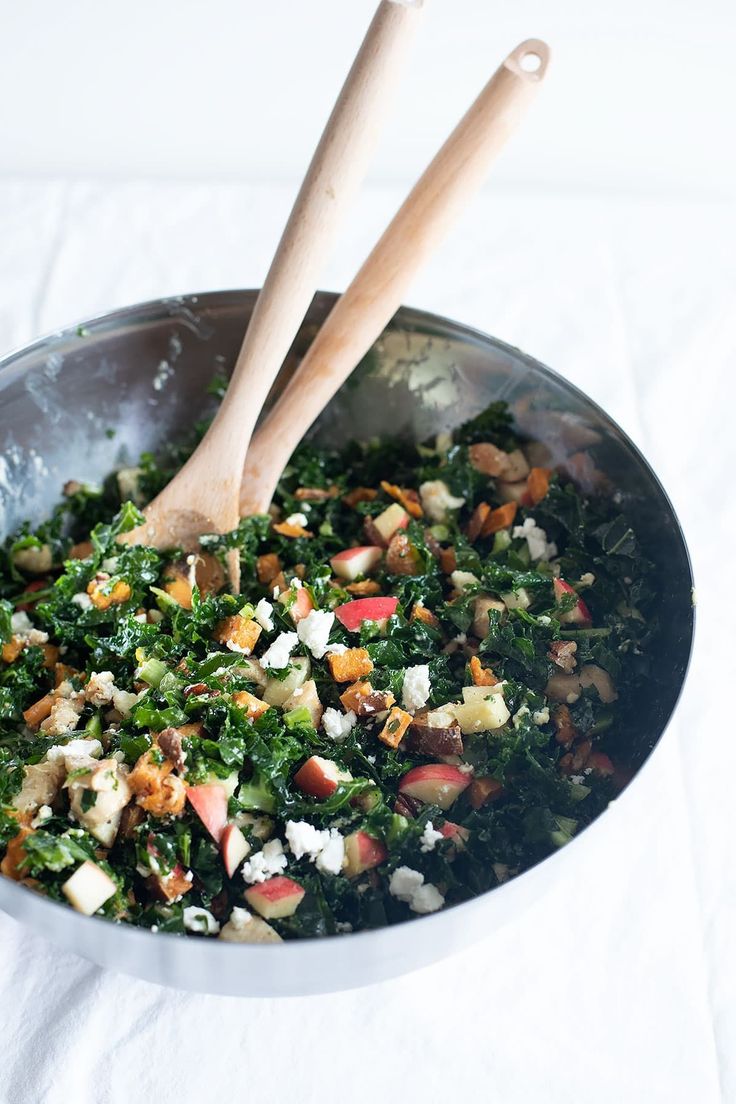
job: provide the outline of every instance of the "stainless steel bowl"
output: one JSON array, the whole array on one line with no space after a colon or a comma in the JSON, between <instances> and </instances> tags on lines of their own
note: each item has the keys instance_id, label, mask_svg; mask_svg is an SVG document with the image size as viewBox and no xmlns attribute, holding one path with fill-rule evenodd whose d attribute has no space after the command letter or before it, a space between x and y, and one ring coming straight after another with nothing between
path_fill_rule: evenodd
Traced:
<instances>
[{"instance_id":1,"label":"stainless steel bowl","mask_svg":"<svg viewBox=\"0 0 736 1104\"><path fill-rule=\"evenodd\" d=\"M404 307L313 428L317 440L333 445L383 434L419 439L455 426L497 398L509 401L521 430L546 443L557 458L587 449L633 517L649 556L660 566L659 632L651 679L639 705L641 727L616 754L637 772L661 738L678 699L690 655L693 627L691 567L682 533L667 495L641 454L613 421L583 393L525 354L481 333L437 316ZM206 388L214 376L232 367L257 292L230 290L156 301L114 312L40 340L0 361L0 531L7 533L25 518L41 521L56 501L67 478L94 481L170 439L181 439L212 405ZM80 915L0 877L0 907L59 944L105 966L171 986L212 993L266 996L319 993L359 986L405 972L438 959L484 935L514 916L555 880L563 863L584 865L606 816L564 848L516 879L473 900L433 915L377 931L268 946L251 946L157 934ZM336 297L318 294L273 393L277 394Z\"/></svg>"}]
</instances>

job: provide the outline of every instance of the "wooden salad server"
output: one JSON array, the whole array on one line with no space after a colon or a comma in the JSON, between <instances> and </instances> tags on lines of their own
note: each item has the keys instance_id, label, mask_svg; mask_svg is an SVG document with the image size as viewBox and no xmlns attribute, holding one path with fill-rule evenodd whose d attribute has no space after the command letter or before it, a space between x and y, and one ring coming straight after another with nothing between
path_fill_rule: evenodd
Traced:
<instances>
[{"instance_id":1,"label":"wooden salad server","mask_svg":"<svg viewBox=\"0 0 736 1104\"><path fill-rule=\"evenodd\" d=\"M147 543L161 549L176 548L192 551L203 533L224 533L236 527L239 519L239 492L246 453L255 423L272 383L282 365L317 288L319 279L342 219L363 178L380 129L388 110L424 0L382 0L371 24L325 128L294 205L254 309L226 394L209 430L185 465L144 511L145 523L124 537L129 543Z\"/></svg>"},{"instance_id":2,"label":"wooden salad server","mask_svg":"<svg viewBox=\"0 0 736 1104\"><path fill-rule=\"evenodd\" d=\"M489 165L511 136L544 79L549 61L549 48L541 40L531 39L522 42L503 62L413 188L347 290L336 303L279 400L270 411L250 443L240 493L241 516L266 512L281 474L296 446L330 399L377 340L401 304L411 280L482 185Z\"/></svg>"}]
</instances>

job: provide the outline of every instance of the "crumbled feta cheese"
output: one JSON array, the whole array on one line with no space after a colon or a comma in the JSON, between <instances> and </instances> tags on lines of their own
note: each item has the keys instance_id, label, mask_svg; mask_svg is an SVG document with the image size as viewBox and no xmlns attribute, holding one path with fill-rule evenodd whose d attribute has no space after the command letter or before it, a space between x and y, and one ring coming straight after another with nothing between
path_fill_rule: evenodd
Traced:
<instances>
[{"instance_id":1,"label":"crumbled feta cheese","mask_svg":"<svg viewBox=\"0 0 736 1104\"><path fill-rule=\"evenodd\" d=\"M114 677L112 671L104 671L91 673L84 690L86 700L94 706L100 707L109 704L112 700L115 689Z\"/></svg>"},{"instance_id":2,"label":"crumbled feta cheese","mask_svg":"<svg viewBox=\"0 0 736 1104\"><path fill-rule=\"evenodd\" d=\"M123 717L128 716L132 709L147 692L145 689L138 694L122 690L115 687L112 699L112 704L115 710L120 713Z\"/></svg>"},{"instance_id":3,"label":"crumbled feta cheese","mask_svg":"<svg viewBox=\"0 0 736 1104\"><path fill-rule=\"evenodd\" d=\"M341 933L349 933L353 931L353 927L350 922L342 921L338 921L334 923L336 932Z\"/></svg>"},{"instance_id":4,"label":"crumbled feta cheese","mask_svg":"<svg viewBox=\"0 0 736 1104\"><path fill-rule=\"evenodd\" d=\"M345 857L345 850L344 839L337 829L333 828L328 831L328 838L323 848L317 856L315 865L319 872L336 876L341 873Z\"/></svg>"},{"instance_id":5,"label":"crumbled feta cheese","mask_svg":"<svg viewBox=\"0 0 736 1104\"><path fill-rule=\"evenodd\" d=\"M264 668L283 669L288 665L291 653L300 641L296 632L282 632L273 642L261 658L260 662Z\"/></svg>"},{"instance_id":6,"label":"crumbled feta cheese","mask_svg":"<svg viewBox=\"0 0 736 1104\"><path fill-rule=\"evenodd\" d=\"M192 932L208 935L212 935L217 934L220 930L220 925L210 911L200 906L188 906L183 909L182 919L185 929Z\"/></svg>"},{"instance_id":7,"label":"crumbled feta cheese","mask_svg":"<svg viewBox=\"0 0 736 1104\"><path fill-rule=\"evenodd\" d=\"M425 514L433 521L439 523L446 521L448 510L460 509L465 503L465 498L453 496L445 481L438 480L423 482L419 487L420 498Z\"/></svg>"},{"instance_id":8,"label":"crumbled feta cheese","mask_svg":"<svg viewBox=\"0 0 736 1104\"><path fill-rule=\"evenodd\" d=\"M339 643L335 643L330 645L326 648L325 654L339 655L343 654L348 650L346 645Z\"/></svg>"},{"instance_id":9,"label":"crumbled feta cheese","mask_svg":"<svg viewBox=\"0 0 736 1104\"><path fill-rule=\"evenodd\" d=\"M585 781L585 776L582 774L578 774L570 776L569 781L576 785L582 785Z\"/></svg>"},{"instance_id":10,"label":"crumbled feta cheese","mask_svg":"<svg viewBox=\"0 0 736 1104\"><path fill-rule=\"evenodd\" d=\"M509 868L507 864L501 863L493 863L492 868L499 883L503 883L509 879Z\"/></svg>"},{"instance_id":11,"label":"crumbled feta cheese","mask_svg":"<svg viewBox=\"0 0 736 1104\"><path fill-rule=\"evenodd\" d=\"M71 602L79 607L83 612L92 609L93 605L91 598L86 592L78 592L71 597Z\"/></svg>"},{"instance_id":12,"label":"crumbled feta cheese","mask_svg":"<svg viewBox=\"0 0 736 1104\"><path fill-rule=\"evenodd\" d=\"M74 739L63 745L55 745L49 748L46 754L46 760L51 761L62 759L66 760L67 770L72 760L85 760L91 758L98 758L102 753L102 743L96 739Z\"/></svg>"},{"instance_id":13,"label":"crumbled feta cheese","mask_svg":"<svg viewBox=\"0 0 736 1104\"><path fill-rule=\"evenodd\" d=\"M411 910L420 913L429 913L437 910L443 906L444 898L437 888L429 882L425 884L423 874L408 867L403 866L398 868L392 873L389 883L389 892L398 899L408 903Z\"/></svg>"},{"instance_id":14,"label":"crumbled feta cheese","mask_svg":"<svg viewBox=\"0 0 736 1104\"><path fill-rule=\"evenodd\" d=\"M33 627L32 623L26 611L20 611L12 614L11 619L11 630L14 635L24 635L30 631Z\"/></svg>"},{"instance_id":15,"label":"crumbled feta cheese","mask_svg":"<svg viewBox=\"0 0 736 1104\"><path fill-rule=\"evenodd\" d=\"M285 833L290 849L297 860L307 855L311 861L314 861L326 843L326 838L329 834L303 821L298 822L288 821L285 829Z\"/></svg>"},{"instance_id":16,"label":"crumbled feta cheese","mask_svg":"<svg viewBox=\"0 0 736 1104\"><path fill-rule=\"evenodd\" d=\"M593 573L589 572L582 574L578 582L586 587L590 587L594 585L595 581L595 577Z\"/></svg>"},{"instance_id":17,"label":"crumbled feta cheese","mask_svg":"<svg viewBox=\"0 0 736 1104\"><path fill-rule=\"evenodd\" d=\"M116 572L118 566L119 560L120 559L116 556L104 559L100 565L102 570L112 575Z\"/></svg>"},{"instance_id":18,"label":"crumbled feta cheese","mask_svg":"<svg viewBox=\"0 0 736 1104\"><path fill-rule=\"evenodd\" d=\"M406 668L402 690L402 701L405 708L410 711L421 708L427 703L431 690L429 671L428 665L424 664Z\"/></svg>"},{"instance_id":19,"label":"crumbled feta cheese","mask_svg":"<svg viewBox=\"0 0 736 1104\"><path fill-rule=\"evenodd\" d=\"M251 884L264 882L271 877L279 874L286 868L287 858L284 852L282 843L280 839L274 839L266 842L262 850L251 857L243 866L243 876L245 881Z\"/></svg>"},{"instance_id":20,"label":"crumbled feta cheese","mask_svg":"<svg viewBox=\"0 0 736 1104\"><path fill-rule=\"evenodd\" d=\"M232 910L229 918L229 922L235 930L243 931L252 920L252 915L246 908L235 906Z\"/></svg>"},{"instance_id":21,"label":"crumbled feta cheese","mask_svg":"<svg viewBox=\"0 0 736 1104\"><path fill-rule=\"evenodd\" d=\"M452 638L453 642L462 645L467 642L467 633L461 632L456 635Z\"/></svg>"},{"instance_id":22,"label":"crumbled feta cheese","mask_svg":"<svg viewBox=\"0 0 736 1104\"><path fill-rule=\"evenodd\" d=\"M550 718L549 707L545 707L532 713L532 720L535 725L543 725L549 723Z\"/></svg>"},{"instance_id":23,"label":"crumbled feta cheese","mask_svg":"<svg viewBox=\"0 0 736 1104\"><path fill-rule=\"evenodd\" d=\"M316 659L323 659L328 646L328 640L335 618L334 613L322 610L312 609L308 615L300 620L297 625L297 637L309 650Z\"/></svg>"},{"instance_id":24,"label":"crumbled feta cheese","mask_svg":"<svg viewBox=\"0 0 736 1104\"><path fill-rule=\"evenodd\" d=\"M324 712L322 718L322 722L326 735L331 739L338 742L346 738L352 728L355 724L357 720L356 714L351 710L344 714L332 707L328 707Z\"/></svg>"},{"instance_id":25,"label":"crumbled feta cheese","mask_svg":"<svg viewBox=\"0 0 736 1104\"><path fill-rule=\"evenodd\" d=\"M36 815L31 822L31 828L37 828L44 822L53 816L53 810L49 805L45 804L40 806Z\"/></svg>"},{"instance_id":26,"label":"crumbled feta cheese","mask_svg":"<svg viewBox=\"0 0 736 1104\"><path fill-rule=\"evenodd\" d=\"M273 606L266 598L260 599L255 608L255 619L264 631L269 632L274 631L274 623L272 618Z\"/></svg>"},{"instance_id":27,"label":"crumbled feta cheese","mask_svg":"<svg viewBox=\"0 0 736 1104\"><path fill-rule=\"evenodd\" d=\"M428 883L419 887L413 895L409 903L410 909L419 914L428 914L436 911L442 908L446 900L434 884Z\"/></svg>"},{"instance_id":28,"label":"crumbled feta cheese","mask_svg":"<svg viewBox=\"0 0 736 1104\"><path fill-rule=\"evenodd\" d=\"M462 591L469 587L479 583L480 581L473 573L460 570L456 570L451 573L450 578L452 584L457 590Z\"/></svg>"},{"instance_id":29,"label":"crumbled feta cheese","mask_svg":"<svg viewBox=\"0 0 736 1104\"><path fill-rule=\"evenodd\" d=\"M551 618L546 615L539 615L537 618L538 624L545 626L549 626L551 623Z\"/></svg>"},{"instance_id":30,"label":"crumbled feta cheese","mask_svg":"<svg viewBox=\"0 0 736 1104\"><path fill-rule=\"evenodd\" d=\"M557 546L552 542L548 542L546 531L536 525L535 519L527 517L521 526L515 526L512 531L512 537L526 540L531 560L536 561L549 561L552 557L557 555Z\"/></svg>"},{"instance_id":31,"label":"crumbled feta cheese","mask_svg":"<svg viewBox=\"0 0 736 1104\"><path fill-rule=\"evenodd\" d=\"M286 524L294 526L299 526L303 528L306 528L308 521L306 514L302 512L298 512L290 515L286 518Z\"/></svg>"},{"instance_id":32,"label":"crumbled feta cheese","mask_svg":"<svg viewBox=\"0 0 736 1104\"><path fill-rule=\"evenodd\" d=\"M436 845L443 837L442 832L435 830L431 821L427 821L423 832L420 838L420 850L426 853L434 850Z\"/></svg>"},{"instance_id":33,"label":"crumbled feta cheese","mask_svg":"<svg viewBox=\"0 0 736 1104\"><path fill-rule=\"evenodd\" d=\"M40 730L46 736L62 736L74 730L77 725L84 706L84 693L73 691L68 695L61 693L64 684L57 689L57 695L54 699L49 716L41 723Z\"/></svg>"}]
</instances>

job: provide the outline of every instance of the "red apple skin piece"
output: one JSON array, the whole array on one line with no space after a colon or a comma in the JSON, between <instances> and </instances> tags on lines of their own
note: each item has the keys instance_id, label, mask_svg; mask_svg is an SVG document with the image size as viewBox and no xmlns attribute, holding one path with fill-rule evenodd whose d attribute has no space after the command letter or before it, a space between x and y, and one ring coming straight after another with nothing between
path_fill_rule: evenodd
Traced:
<instances>
[{"instance_id":1,"label":"red apple skin piece","mask_svg":"<svg viewBox=\"0 0 736 1104\"><path fill-rule=\"evenodd\" d=\"M232 878L250 851L250 846L238 825L228 824L223 831L220 842L221 853L228 877Z\"/></svg>"},{"instance_id":2,"label":"red apple skin piece","mask_svg":"<svg viewBox=\"0 0 736 1104\"><path fill-rule=\"evenodd\" d=\"M440 763L419 766L409 771L400 781L399 792L429 804L435 804L444 811L448 809L472 781L472 774L461 771L456 766Z\"/></svg>"},{"instance_id":3,"label":"red apple skin piece","mask_svg":"<svg viewBox=\"0 0 736 1104\"><path fill-rule=\"evenodd\" d=\"M358 631L363 621L384 622L395 613L398 605L398 599L394 597L377 597L356 599L337 607L334 611L337 618L348 631Z\"/></svg>"},{"instance_id":4,"label":"red apple skin piece","mask_svg":"<svg viewBox=\"0 0 736 1104\"><path fill-rule=\"evenodd\" d=\"M224 787L216 783L208 783L199 785L187 787L187 798L214 841L219 845L227 822L228 795Z\"/></svg>"},{"instance_id":5,"label":"red apple skin piece","mask_svg":"<svg viewBox=\"0 0 736 1104\"><path fill-rule=\"evenodd\" d=\"M467 841L470 834L468 830L462 826L450 821L446 821L439 829L443 837L452 840L457 848L462 848Z\"/></svg>"},{"instance_id":6,"label":"red apple skin piece","mask_svg":"<svg viewBox=\"0 0 736 1104\"><path fill-rule=\"evenodd\" d=\"M334 793L341 779L341 773L336 763L320 756L314 755L307 760L294 776L294 783L304 792L319 799L326 799Z\"/></svg>"},{"instance_id":7,"label":"red apple skin piece","mask_svg":"<svg viewBox=\"0 0 736 1104\"><path fill-rule=\"evenodd\" d=\"M359 829L345 838L345 847L346 863L344 867L345 874L349 877L355 877L379 865L387 859L388 851L382 842Z\"/></svg>"},{"instance_id":8,"label":"red apple skin piece","mask_svg":"<svg viewBox=\"0 0 736 1104\"><path fill-rule=\"evenodd\" d=\"M330 563L335 575L347 581L352 582L360 575L366 575L379 563L383 553L383 549L376 546L366 545L368 546L358 546L344 550L331 558Z\"/></svg>"},{"instance_id":9,"label":"red apple skin piece","mask_svg":"<svg viewBox=\"0 0 736 1104\"><path fill-rule=\"evenodd\" d=\"M266 920L279 919L293 915L305 895L305 890L295 882L284 876L275 876L262 883L250 887L244 894L245 899L249 906Z\"/></svg>"},{"instance_id":10,"label":"red apple skin piece","mask_svg":"<svg viewBox=\"0 0 736 1104\"><path fill-rule=\"evenodd\" d=\"M589 627L592 623L592 617L588 608L584 601L578 597L576 606L570 611L562 616L561 620L566 623L571 623L578 624L582 627ZM559 604L562 599L569 595L576 595L574 588L560 578L553 579L553 586L556 602Z\"/></svg>"},{"instance_id":11,"label":"red apple skin piece","mask_svg":"<svg viewBox=\"0 0 736 1104\"><path fill-rule=\"evenodd\" d=\"M303 587L297 588L296 598L288 611L295 625L307 616L315 608L309 592Z\"/></svg>"}]
</instances>

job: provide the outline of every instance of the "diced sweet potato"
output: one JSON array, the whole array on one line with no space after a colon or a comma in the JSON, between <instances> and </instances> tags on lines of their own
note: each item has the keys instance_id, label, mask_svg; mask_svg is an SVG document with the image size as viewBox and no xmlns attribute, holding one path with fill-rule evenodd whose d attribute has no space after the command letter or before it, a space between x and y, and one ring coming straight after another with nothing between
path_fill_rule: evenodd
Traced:
<instances>
[{"instance_id":1,"label":"diced sweet potato","mask_svg":"<svg viewBox=\"0 0 736 1104\"><path fill-rule=\"evenodd\" d=\"M241 690L233 694L233 702L239 707L244 709L249 720L255 720L270 708L269 704L245 690Z\"/></svg>"},{"instance_id":2,"label":"diced sweet potato","mask_svg":"<svg viewBox=\"0 0 736 1104\"><path fill-rule=\"evenodd\" d=\"M419 621L434 629L440 629L440 622L433 612L428 609L421 601L417 601L413 606L410 617L410 621Z\"/></svg>"},{"instance_id":3,"label":"diced sweet potato","mask_svg":"<svg viewBox=\"0 0 736 1104\"><path fill-rule=\"evenodd\" d=\"M25 840L34 833L29 827L21 826L17 834L11 838L7 845L6 853L0 864L0 873L13 880L19 881L25 876L20 866L27 857L24 845Z\"/></svg>"},{"instance_id":4,"label":"diced sweet potato","mask_svg":"<svg viewBox=\"0 0 736 1104\"><path fill-rule=\"evenodd\" d=\"M46 694L40 699L25 710L23 714L24 720L27 726L33 730L37 730L42 722L50 716L53 707L54 699L53 694Z\"/></svg>"},{"instance_id":5,"label":"diced sweet potato","mask_svg":"<svg viewBox=\"0 0 736 1104\"><path fill-rule=\"evenodd\" d=\"M257 557L256 564L256 570L259 583L263 586L268 586L281 573L282 569L281 561L276 553L267 553Z\"/></svg>"},{"instance_id":6,"label":"diced sweet potato","mask_svg":"<svg viewBox=\"0 0 736 1104\"><path fill-rule=\"evenodd\" d=\"M91 580L87 587L87 593L96 609L105 611L114 605L122 604L130 599L132 593L129 584L124 580L117 580L110 585L111 580L98 578Z\"/></svg>"},{"instance_id":7,"label":"diced sweet potato","mask_svg":"<svg viewBox=\"0 0 736 1104\"><path fill-rule=\"evenodd\" d=\"M545 498L548 492L550 483L550 470L542 467L532 467L527 478L527 487L524 505L535 506Z\"/></svg>"},{"instance_id":8,"label":"diced sweet potato","mask_svg":"<svg viewBox=\"0 0 736 1104\"><path fill-rule=\"evenodd\" d=\"M131 789L136 795L137 804L154 816L177 816L183 811L186 800L186 788L182 780L172 773L174 766L172 762L166 758L160 763L155 760L161 753L151 749L140 756L127 779Z\"/></svg>"},{"instance_id":9,"label":"diced sweet potato","mask_svg":"<svg viewBox=\"0 0 736 1104\"><path fill-rule=\"evenodd\" d=\"M345 590L351 594L358 597L367 597L376 596L381 593L381 586L377 581L369 579L365 579L360 581L351 583L345 586Z\"/></svg>"},{"instance_id":10,"label":"diced sweet potato","mask_svg":"<svg viewBox=\"0 0 736 1104\"><path fill-rule=\"evenodd\" d=\"M42 645L42 649L44 657L43 663L43 667L48 670L54 670L59 658L60 652L59 648L51 644L47 643Z\"/></svg>"},{"instance_id":11,"label":"diced sweet potato","mask_svg":"<svg viewBox=\"0 0 736 1104\"><path fill-rule=\"evenodd\" d=\"M2 645L1 654L2 660L7 664L12 664L16 660L23 650L24 646L24 640L17 636L13 636L10 640Z\"/></svg>"},{"instance_id":12,"label":"diced sweet potato","mask_svg":"<svg viewBox=\"0 0 736 1104\"><path fill-rule=\"evenodd\" d=\"M482 532L482 536L489 536L509 527L513 524L518 510L518 505L516 501L511 501L491 511L487 516L484 522Z\"/></svg>"},{"instance_id":13,"label":"diced sweet potato","mask_svg":"<svg viewBox=\"0 0 736 1104\"><path fill-rule=\"evenodd\" d=\"M556 741L564 746L570 746L579 735L578 731L573 723L569 707L565 704L561 704L555 708L552 715L552 719L556 732Z\"/></svg>"},{"instance_id":14,"label":"diced sweet potato","mask_svg":"<svg viewBox=\"0 0 736 1104\"><path fill-rule=\"evenodd\" d=\"M399 746L413 718L410 714L399 707L395 706L391 710L382 730L378 735L378 739L389 747L394 749Z\"/></svg>"},{"instance_id":15,"label":"diced sweet potato","mask_svg":"<svg viewBox=\"0 0 736 1104\"><path fill-rule=\"evenodd\" d=\"M367 680L359 680L354 683L345 690L340 696L340 700L346 712L351 711L358 713L362 700L374 692L371 682Z\"/></svg>"},{"instance_id":16,"label":"diced sweet potato","mask_svg":"<svg viewBox=\"0 0 736 1104\"><path fill-rule=\"evenodd\" d=\"M314 535L310 531L306 530L302 525L286 521L273 523L273 530L280 535L291 539L304 538L310 538Z\"/></svg>"},{"instance_id":17,"label":"diced sweet potato","mask_svg":"<svg viewBox=\"0 0 736 1104\"><path fill-rule=\"evenodd\" d=\"M404 507L411 517L418 519L423 516L423 511L418 493L412 489L401 488L386 481L381 481L381 487L383 491Z\"/></svg>"},{"instance_id":18,"label":"diced sweet potato","mask_svg":"<svg viewBox=\"0 0 736 1104\"><path fill-rule=\"evenodd\" d=\"M350 687L339 697L346 711L353 711L358 717L371 717L390 708L394 704L395 700L393 693L389 690L380 691L374 690L370 681L360 680Z\"/></svg>"},{"instance_id":19,"label":"diced sweet potato","mask_svg":"<svg viewBox=\"0 0 736 1104\"><path fill-rule=\"evenodd\" d=\"M491 511L490 505L486 502L481 502L476 507L467 525L466 534L469 541L474 542L483 532L485 524Z\"/></svg>"},{"instance_id":20,"label":"diced sweet potato","mask_svg":"<svg viewBox=\"0 0 736 1104\"><path fill-rule=\"evenodd\" d=\"M472 682L476 686L492 686L497 684L498 680L490 669L483 667L478 656L473 656L470 660L469 665Z\"/></svg>"},{"instance_id":21,"label":"diced sweet potato","mask_svg":"<svg viewBox=\"0 0 736 1104\"><path fill-rule=\"evenodd\" d=\"M398 530L391 538L386 552L385 563L387 572L397 575L414 576L420 572L420 558L418 553L403 530Z\"/></svg>"},{"instance_id":22,"label":"diced sweet potato","mask_svg":"<svg viewBox=\"0 0 736 1104\"><path fill-rule=\"evenodd\" d=\"M410 724L406 739L406 745L409 750L426 756L437 757L462 754L464 749L460 725L454 718L440 710L426 710L416 714Z\"/></svg>"},{"instance_id":23,"label":"diced sweet potato","mask_svg":"<svg viewBox=\"0 0 736 1104\"><path fill-rule=\"evenodd\" d=\"M373 669L373 663L366 648L352 648L341 654L330 653L327 658L333 679L337 682L353 682L369 674Z\"/></svg>"},{"instance_id":24,"label":"diced sweet potato","mask_svg":"<svg viewBox=\"0 0 736 1104\"><path fill-rule=\"evenodd\" d=\"M373 501L377 497L378 493L376 489L364 487L357 487L343 496L343 503L348 506L353 508L362 502Z\"/></svg>"},{"instance_id":25,"label":"diced sweet potato","mask_svg":"<svg viewBox=\"0 0 736 1104\"><path fill-rule=\"evenodd\" d=\"M444 574L450 574L457 569L457 562L456 553L454 547L448 547L440 550L439 556L441 569Z\"/></svg>"},{"instance_id":26,"label":"diced sweet potato","mask_svg":"<svg viewBox=\"0 0 736 1104\"><path fill-rule=\"evenodd\" d=\"M299 501L311 501L318 502L336 498L339 493L339 488L334 484L326 489L320 488L298 487L294 493L294 497Z\"/></svg>"},{"instance_id":27,"label":"diced sweet potato","mask_svg":"<svg viewBox=\"0 0 736 1104\"><path fill-rule=\"evenodd\" d=\"M501 783L495 779L489 776L483 776L474 779L471 783L468 792L468 797L471 805L474 809L478 809L488 802L493 801L502 795L503 791L503 787Z\"/></svg>"},{"instance_id":28,"label":"diced sweet potato","mask_svg":"<svg viewBox=\"0 0 736 1104\"><path fill-rule=\"evenodd\" d=\"M217 624L213 635L215 640L230 647L234 651L241 652L246 655L250 655L262 632L261 626L255 621L244 617L239 613L224 619Z\"/></svg>"}]
</instances>

